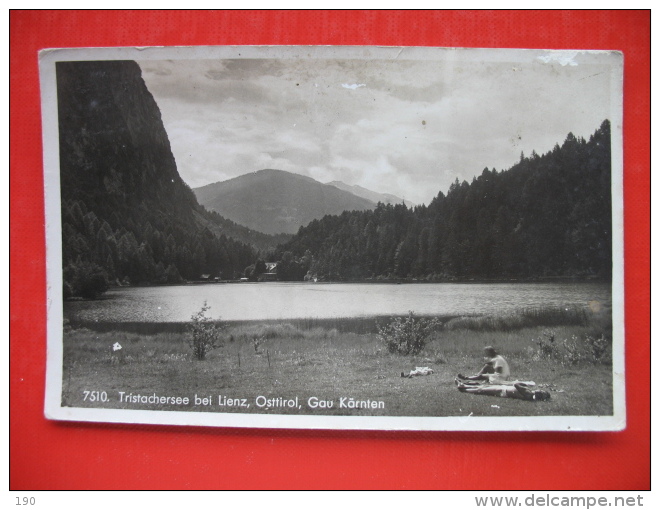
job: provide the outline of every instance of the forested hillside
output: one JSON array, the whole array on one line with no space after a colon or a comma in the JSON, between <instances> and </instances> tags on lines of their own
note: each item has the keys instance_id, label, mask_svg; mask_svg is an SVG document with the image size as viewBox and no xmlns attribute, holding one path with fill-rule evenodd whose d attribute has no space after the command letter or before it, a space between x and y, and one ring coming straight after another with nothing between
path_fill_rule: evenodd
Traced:
<instances>
[{"instance_id":1,"label":"forested hillside","mask_svg":"<svg viewBox=\"0 0 660 510\"><path fill-rule=\"evenodd\" d=\"M157 104L143 82L139 66L130 60L97 62L62 62L57 64L64 283L64 296L77 295L92 297L107 288L107 282L141 283L171 283L194 278L205 272L233 278L255 259L257 253L251 246L228 238L223 232L265 237L228 222L223 223L199 206L193 193L179 176Z\"/></svg>"},{"instance_id":2,"label":"forested hillside","mask_svg":"<svg viewBox=\"0 0 660 510\"><path fill-rule=\"evenodd\" d=\"M611 225L610 128L608 120L587 140L571 135L545 155L531 154L506 171L485 170L470 183L456 181L444 195L441 191L428 206L380 205L374 209L348 212L311 221L289 241L265 254L276 239L233 223L214 212L206 211L179 176L158 107L142 80L140 67L132 61L98 62L65 62L57 64L64 285L65 296L95 297L111 283L174 283L208 274L228 278L241 277L250 266L252 276L265 271L265 261L276 262L278 280L323 279L412 278L442 281L480 279L611 278ZM247 188L256 195L242 205L270 207L272 218L287 217L287 208L297 210L302 200L322 205L326 195L313 194L303 177L296 186L272 184L282 172L268 171L248 176L252 179L270 177L266 190L257 193L255 182ZM292 203L269 202L280 196L291 196ZM331 186L319 185L335 194L346 193Z\"/></svg>"},{"instance_id":3,"label":"forested hillside","mask_svg":"<svg viewBox=\"0 0 660 510\"><path fill-rule=\"evenodd\" d=\"M533 153L506 171L485 170L470 183L456 181L444 195L441 191L429 205L409 209L403 205L380 205L373 211L356 211L311 222L288 243L280 247L278 255L298 267L297 275L307 270L309 277L344 279L380 277L448 280L571 277L611 278L611 235L610 126L608 120L587 140L569 134L563 143L544 155Z\"/></svg>"}]
</instances>

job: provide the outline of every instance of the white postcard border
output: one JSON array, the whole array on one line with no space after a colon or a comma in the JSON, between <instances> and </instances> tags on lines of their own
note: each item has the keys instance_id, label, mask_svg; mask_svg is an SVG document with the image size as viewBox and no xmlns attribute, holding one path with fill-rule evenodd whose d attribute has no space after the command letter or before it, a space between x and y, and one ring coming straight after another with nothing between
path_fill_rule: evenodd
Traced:
<instances>
[{"instance_id":1,"label":"white postcard border","mask_svg":"<svg viewBox=\"0 0 660 510\"><path fill-rule=\"evenodd\" d=\"M48 419L89 422L264 428L358 430L463 431L621 431L626 427L624 342L623 173L623 57L619 52L598 50L456 49L421 47L275 46L235 46L213 47L94 48L54 49L42 50L39 55L42 109L45 195L47 289L47 358L45 414ZM606 54L618 54L621 58L611 60L612 230L613 412L612 416L466 417L436 417L326 416L105 409L62 407L63 347L62 252L59 171L59 143L55 65L57 61L113 60L216 59L241 58L338 59L437 59L438 51L461 52L461 59L476 61L511 61L530 62L545 54L552 58L599 58Z\"/></svg>"}]
</instances>

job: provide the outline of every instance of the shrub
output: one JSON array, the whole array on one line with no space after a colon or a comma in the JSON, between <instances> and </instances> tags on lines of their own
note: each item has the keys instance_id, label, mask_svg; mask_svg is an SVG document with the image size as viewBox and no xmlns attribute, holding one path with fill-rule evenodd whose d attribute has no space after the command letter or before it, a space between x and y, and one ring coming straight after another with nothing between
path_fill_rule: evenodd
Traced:
<instances>
[{"instance_id":1,"label":"shrub","mask_svg":"<svg viewBox=\"0 0 660 510\"><path fill-rule=\"evenodd\" d=\"M431 334L441 323L436 319L432 319L416 318L411 310L406 318L397 317L392 320L385 326L377 325L378 331L378 337L385 345L390 353L395 353L403 355L417 354L421 352Z\"/></svg>"},{"instance_id":2,"label":"shrub","mask_svg":"<svg viewBox=\"0 0 660 510\"><path fill-rule=\"evenodd\" d=\"M570 340L564 340L564 346L566 350L565 363L573 365L584 362L591 364L611 364L611 343L604 335L596 336L586 335L583 340L573 335Z\"/></svg>"},{"instance_id":3,"label":"shrub","mask_svg":"<svg viewBox=\"0 0 660 510\"><path fill-rule=\"evenodd\" d=\"M600 363L609 364L612 362L611 343L603 334L596 336L586 335L586 341L591 351L591 355L595 361Z\"/></svg>"},{"instance_id":4,"label":"shrub","mask_svg":"<svg viewBox=\"0 0 660 510\"><path fill-rule=\"evenodd\" d=\"M532 340L538 345L538 351L534 358L537 360L544 359L550 359L558 362L565 366L577 365L582 363L593 364L611 364L611 342L607 339L605 335L593 335L588 334L583 337L576 335L571 335L570 339L566 338L561 341L556 341L556 335L554 331L550 330L545 330L540 337Z\"/></svg>"},{"instance_id":5,"label":"shrub","mask_svg":"<svg viewBox=\"0 0 660 510\"><path fill-rule=\"evenodd\" d=\"M189 342L193 352L193 356L198 360L204 360L208 352L215 348L223 346L220 335L221 329L206 314L210 307L205 300L201 310L191 316L190 335Z\"/></svg>"},{"instance_id":6,"label":"shrub","mask_svg":"<svg viewBox=\"0 0 660 510\"><path fill-rule=\"evenodd\" d=\"M539 358L548 359L561 359L561 355L559 351L559 345L555 341L556 333L551 330L544 330L538 339L533 339L534 342L538 344L538 352Z\"/></svg>"}]
</instances>

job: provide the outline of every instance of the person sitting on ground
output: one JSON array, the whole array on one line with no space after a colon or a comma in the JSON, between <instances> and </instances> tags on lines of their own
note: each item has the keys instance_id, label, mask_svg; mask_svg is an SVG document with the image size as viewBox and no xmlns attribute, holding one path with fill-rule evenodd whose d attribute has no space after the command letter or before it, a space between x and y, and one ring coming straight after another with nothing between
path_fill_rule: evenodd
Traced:
<instances>
[{"instance_id":1,"label":"person sitting on ground","mask_svg":"<svg viewBox=\"0 0 660 510\"><path fill-rule=\"evenodd\" d=\"M536 400L550 400L550 395L547 391L534 389L535 385L534 381L509 381L510 371L507 361L491 346L486 346L484 350L486 357L486 363L476 375L467 377L458 374L455 381L458 390L462 392L508 398L514 398L531 401Z\"/></svg>"},{"instance_id":2,"label":"person sitting on ground","mask_svg":"<svg viewBox=\"0 0 660 510\"><path fill-rule=\"evenodd\" d=\"M501 384L508 380L510 376L510 369L508 363L504 357L499 354L492 346L488 346L483 349L486 356L486 363L476 375L466 377L460 374L456 377L465 384L481 384L485 383L494 384Z\"/></svg>"}]
</instances>

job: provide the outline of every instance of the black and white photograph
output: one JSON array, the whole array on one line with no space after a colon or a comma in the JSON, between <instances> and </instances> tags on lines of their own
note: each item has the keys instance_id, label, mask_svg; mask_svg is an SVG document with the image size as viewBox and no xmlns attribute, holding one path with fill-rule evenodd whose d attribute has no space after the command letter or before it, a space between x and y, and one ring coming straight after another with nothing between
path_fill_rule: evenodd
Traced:
<instances>
[{"instance_id":1,"label":"black and white photograph","mask_svg":"<svg viewBox=\"0 0 660 510\"><path fill-rule=\"evenodd\" d=\"M624 372L622 141L623 54L609 51L433 48L428 47L230 46L194 47L54 49L40 52L47 235L48 317L46 417L58 420L267 428L393 430L622 430L626 423Z\"/></svg>"}]
</instances>

